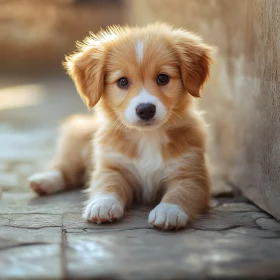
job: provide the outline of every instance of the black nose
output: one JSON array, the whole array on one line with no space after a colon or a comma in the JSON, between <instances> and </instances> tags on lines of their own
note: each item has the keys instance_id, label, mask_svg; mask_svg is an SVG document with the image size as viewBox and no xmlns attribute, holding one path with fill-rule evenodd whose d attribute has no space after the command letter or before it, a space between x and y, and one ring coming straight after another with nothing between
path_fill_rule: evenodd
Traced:
<instances>
[{"instance_id":1,"label":"black nose","mask_svg":"<svg viewBox=\"0 0 280 280\"><path fill-rule=\"evenodd\" d=\"M156 112L156 106L150 103L144 103L137 106L136 111L137 115L143 120L145 120L147 121L153 118Z\"/></svg>"}]
</instances>

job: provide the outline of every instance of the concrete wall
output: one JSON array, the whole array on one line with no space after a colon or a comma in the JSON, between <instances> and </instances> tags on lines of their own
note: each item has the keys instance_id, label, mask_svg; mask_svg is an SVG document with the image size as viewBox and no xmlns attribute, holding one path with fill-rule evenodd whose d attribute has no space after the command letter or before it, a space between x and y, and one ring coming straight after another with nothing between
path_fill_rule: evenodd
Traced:
<instances>
[{"instance_id":1,"label":"concrete wall","mask_svg":"<svg viewBox=\"0 0 280 280\"><path fill-rule=\"evenodd\" d=\"M158 20L169 22L178 27L182 26L201 34L208 43L218 46L220 50L216 58L210 82L206 88L200 106L207 111L206 117L211 126L211 136L209 142L209 152L213 166L218 170L224 179L242 190L244 194L262 208L280 219L280 88L280 1L274 0L165 0L137 0L131 1L127 0L127 22L131 24L144 24Z\"/></svg>"}]
</instances>

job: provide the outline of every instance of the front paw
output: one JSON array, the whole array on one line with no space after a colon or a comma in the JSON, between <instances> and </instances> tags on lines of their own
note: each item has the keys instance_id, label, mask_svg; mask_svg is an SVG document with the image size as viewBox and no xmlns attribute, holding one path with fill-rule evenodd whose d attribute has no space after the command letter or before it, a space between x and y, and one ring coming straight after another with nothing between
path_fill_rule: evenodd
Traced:
<instances>
[{"instance_id":1,"label":"front paw","mask_svg":"<svg viewBox=\"0 0 280 280\"><path fill-rule=\"evenodd\" d=\"M85 209L83 217L88 220L94 222L98 224L102 223L111 222L121 219L123 217L124 211L123 207L120 202L115 196L111 195L101 195L95 197L89 201Z\"/></svg>"},{"instance_id":2,"label":"front paw","mask_svg":"<svg viewBox=\"0 0 280 280\"><path fill-rule=\"evenodd\" d=\"M55 193L64 190L66 186L65 185L65 181L62 172L59 170L51 170L43 172L34 174L28 179L30 186L37 194L41 195L45 195Z\"/></svg>"},{"instance_id":3,"label":"front paw","mask_svg":"<svg viewBox=\"0 0 280 280\"><path fill-rule=\"evenodd\" d=\"M181 209L181 207L175 204L163 203L161 203L158 205L150 212L148 222L154 226L158 228L167 230L170 229L177 229L184 228L186 225L189 218L187 214Z\"/></svg>"}]
</instances>

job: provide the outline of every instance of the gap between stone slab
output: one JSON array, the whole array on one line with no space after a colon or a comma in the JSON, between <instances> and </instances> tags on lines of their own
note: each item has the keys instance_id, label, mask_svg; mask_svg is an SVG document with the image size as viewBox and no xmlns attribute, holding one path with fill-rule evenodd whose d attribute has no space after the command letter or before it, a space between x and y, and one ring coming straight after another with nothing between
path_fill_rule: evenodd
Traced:
<instances>
[{"instance_id":1,"label":"gap between stone slab","mask_svg":"<svg viewBox=\"0 0 280 280\"><path fill-rule=\"evenodd\" d=\"M67 279L67 260L65 253L67 245L67 237L64 231L63 226L61 229L61 236L60 257L60 263L62 275L62 279Z\"/></svg>"},{"instance_id":2,"label":"gap between stone slab","mask_svg":"<svg viewBox=\"0 0 280 280\"><path fill-rule=\"evenodd\" d=\"M60 228L63 226L49 226L35 227L36 228L32 227L16 226L12 226L8 225L10 226L3 226L6 227L12 228L25 229L34 230L38 230L46 228Z\"/></svg>"},{"instance_id":3,"label":"gap between stone slab","mask_svg":"<svg viewBox=\"0 0 280 280\"><path fill-rule=\"evenodd\" d=\"M149 227L134 227L136 228L131 228L115 229L117 228L107 229L103 228L97 229L99 228L94 229L82 228L81 229L77 228L70 228L64 229L64 231L67 235L67 233L76 234L74 233L80 234L93 233L91 234L101 233L118 232L130 231L139 230L143 230L141 229L148 230L157 230L157 229ZM75 230L81 230L81 232L72 232L67 230L72 230L70 229Z\"/></svg>"},{"instance_id":4,"label":"gap between stone slab","mask_svg":"<svg viewBox=\"0 0 280 280\"><path fill-rule=\"evenodd\" d=\"M229 226L225 228L219 229L214 229L208 228L204 230L205 229L193 227L191 229L202 231L207 232L207 231L210 232L221 232L234 229L239 228L241 228L245 226L237 225L232 225L234 226Z\"/></svg>"},{"instance_id":5,"label":"gap between stone slab","mask_svg":"<svg viewBox=\"0 0 280 280\"><path fill-rule=\"evenodd\" d=\"M54 243L42 242L29 242L27 243L19 243L12 245L11 245L7 247L0 248L0 251L3 250L11 249L12 248L25 247L41 245L49 245Z\"/></svg>"}]
</instances>

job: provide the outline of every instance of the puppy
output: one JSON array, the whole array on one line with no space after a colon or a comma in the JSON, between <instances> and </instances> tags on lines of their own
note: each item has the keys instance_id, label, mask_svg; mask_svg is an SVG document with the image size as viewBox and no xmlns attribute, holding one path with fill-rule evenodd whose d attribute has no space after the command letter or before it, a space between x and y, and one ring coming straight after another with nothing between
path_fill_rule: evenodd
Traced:
<instances>
[{"instance_id":1,"label":"puppy","mask_svg":"<svg viewBox=\"0 0 280 280\"><path fill-rule=\"evenodd\" d=\"M89 170L90 177L88 190L90 198L84 211L84 218L95 223L113 222L122 218L126 208L134 202L159 203L149 214L148 222L159 229L177 229L185 227L188 221L192 221L206 209L210 198L210 182L205 159L205 125L199 113L195 108L194 99L200 97L200 91L208 77L213 49L192 33L163 24L155 24L140 28L112 26L96 35L92 34L78 45L78 52L66 58L65 67L72 78L81 97L90 109L96 107L94 117L74 116L64 123L57 153L48 171L33 175L29 180L34 191L41 195L48 194L85 185L85 171Z\"/></svg>"}]
</instances>

